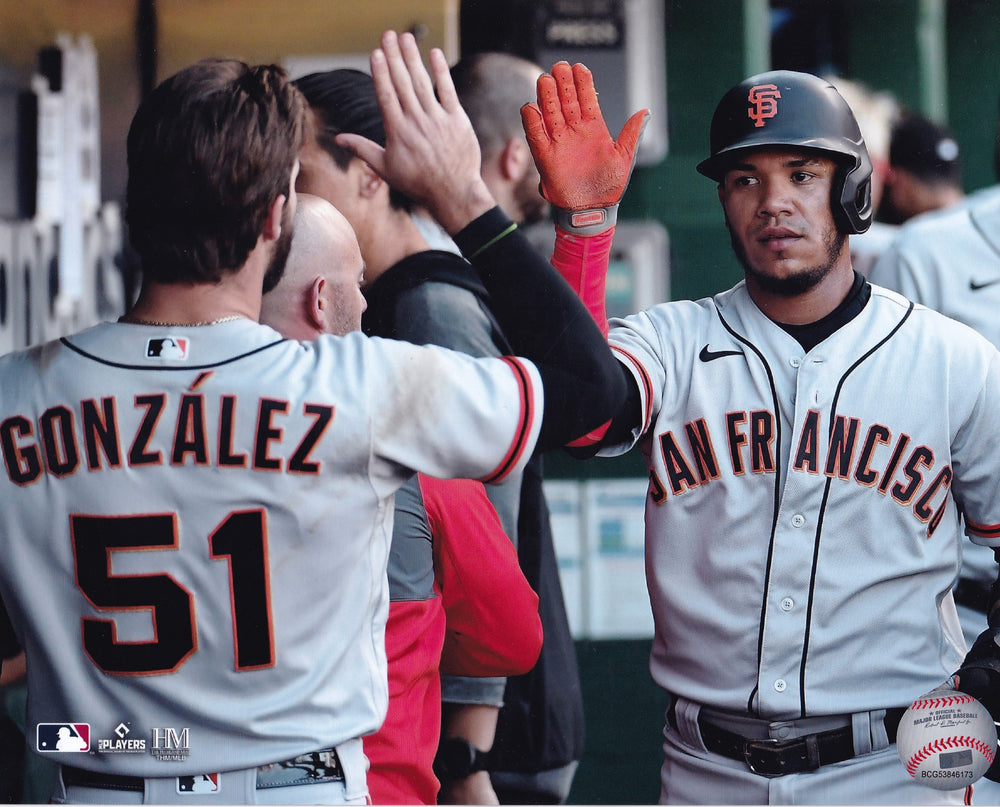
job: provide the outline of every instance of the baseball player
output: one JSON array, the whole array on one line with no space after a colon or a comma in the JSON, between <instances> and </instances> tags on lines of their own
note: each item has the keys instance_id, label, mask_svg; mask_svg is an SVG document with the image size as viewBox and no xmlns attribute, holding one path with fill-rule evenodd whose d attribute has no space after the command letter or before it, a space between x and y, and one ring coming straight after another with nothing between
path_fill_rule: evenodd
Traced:
<instances>
[{"instance_id":1,"label":"baseball player","mask_svg":"<svg viewBox=\"0 0 1000 807\"><path fill-rule=\"evenodd\" d=\"M480 676L523 673L535 664L543 641L538 598L518 566L517 554L480 482L434 479L418 473L396 492L387 572L390 600L385 632L389 690L387 716L378 731L364 738L364 751L370 765L367 777L370 797L375 804L436 804L440 784L432 767L441 734L442 697L441 670ZM311 340L324 333L345 334L359 330L366 301L360 290L362 267L358 241L349 222L331 204L316 196L298 192L294 237L283 278L262 300L260 320L288 338Z\"/></svg>"},{"instance_id":2,"label":"baseball player","mask_svg":"<svg viewBox=\"0 0 1000 807\"><path fill-rule=\"evenodd\" d=\"M489 758L489 778L501 803L562 803L567 801L585 744L584 704L574 643L561 584L547 501L543 488L543 457L537 457L527 467L519 498L517 546L521 564L540 597L540 613L545 633L540 660L528 674L507 680L492 752ZM539 192L539 174L528 149L520 119L520 107L534 96L536 80L543 71L538 64L508 52L467 53L450 68L457 94L471 121L482 151L481 175L505 213L520 225L533 225L549 218L549 205ZM464 700L470 697L467 679L444 679L444 699ZM430 303L436 294L455 293L455 283L424 286ZM476 288L465 292L465 302L488 308L488 299Z\"/></svg>"},{"instance_id":3,"label":"baseball player","mask_svg":"<svg viewBox=\"0 0 1000 807\"><path fill-rule=\"evenodd\" d=\"M996 313L1000 304L1000 187L992 187L968 197L953 208L920 216L903 226L897 239L873 268L872 281L898 291L908 298L945 314L972 327L1000 347L1000 328ZM953 593L966 643L971 646L981 632L993 597L993 585L997 576L997 564L991 547L972 544L964 547L961 573ZM1000 804L1000 784L986 780L975 787L974 802L984 804Z\"/></svg>"},{"instance_id":4,"label":"baseball player","mask_svg":"<svg viewBox=\"0 0 1000 807\"><path fill-rule=\"evenodd\" d=\"M830 84L814 76L780 70L750 77L724 94L712 119L709 156L697 168L714 181L744 281L709 299L666 303L610 324L609 339L629 380L630 393L601 440L601 453L616 454L638 445L650 465L646 526L647 580L656 627L650 671L668 693L661 800L667 803L960 803L966 794L925 789L907 775L894 748L895 729L906 706L956 671L963 689L992 674L998 653L991 628L963 666L964 649L951 589L959 570L961 527L980 545L1000 546L1000 467L993 449L1000 426L1000 352L968 327L866 281L851 266L848 240L871 222L870 161L851 110ZM538 81L538 104L523 109L525 128L559 227L553 261L603 320L603 264L595 247L606 234L625 183L609 180L602 195L590 184L588 199L602 198L605 206L585 206L578 179L588 163L613 158L588 71L562 63Z\"/></svg>"},{"instance_id":5,"label":"baseball player","mask_svg":"<svg viewBox=\"0 0 1000 807\"><path fill-rule=\"evenodd\" d=\"M962 201L965 197L962 179L962 159L957 141L949 126L909 110L893 127L890 149L890 159L883 208L878 211L878 215L902 223L917 215L948 207Z\"/></svg>"},{"instance_id":6,"label":"baseball player","mask_svg":"<svg viewBox=\"0 0 1000 807\"><path fill-rule=\"evenodd\" d=\"M541 457L533 458L522 476L510 476L503 484L490 486L489 495L538 597L544 633L542 654L529 673L509 679L444 676L442 682L446 743L441 758L466 762L438 765L443 778L438 801L456 803L565 801L583 745L583 702L542 488ZM431 220L413 210L413 203L378 177L371 167L333 142L335 132L359 134L384 145L385 133L372 76L360 70L340 69L303 75L294 82L309 104L307 135L301 151L297 190L313 192L339 205L355 230L365 260L364 291L368 304L361 326L366 334L442 346L478 356L508 354L511 350L491 311L491 298L467 260L452 252L432 249L415 222ZM491 74L516 100L504 114L512 116L516 138L502 148L484 134L475 110L483 101L469 105L462 89L470 77L458 64L450 69L456 92L476 132L483 154L482 178L507 214L516 221L529 211L527 205L508 206L529 187L538 207L548 208L538 192L538 175L521 129L520 106L534 96L535 81L542 71L527 62L491 58L473 63ZM502 171L503 153L512 159ZM516 181L509 169L520 166Z\"/></svg>"},{"instance_id":7,"label":"baseball player","mask_svg":"<svg viewBox=\"0 0 1000 807\"><path fill-rule=\"evenodd\" d=\"M139 106L128 135L127 221L145 272L139 301L122 319L0 358L0 497L0 594L27 659L27 736L50 738L56 726L71 725L89 743L86 752L44 751L61 766L53 801L148 803L364 803L368 798L361 738L380 726L387 698L384 626L388 599L386 573L393 493L415 473L493 481L523 466L530 453L579 439L608 418L624 391L615 360L575 296L496 209L479 176L476 138L455 98L442 52L430 53L440 101L411 35L388 33L371 63L390 80L382 89L391 132L384 158L402 186L434 212L497 292L497 313L517 350L545 358L484 359L356 334L318 337L311 345L287 340L257 321L263 291L279 280L290 241L303 101L280 68L223 60L202 61L163 81ZM503 293L506 285L538 288L545 312L526 317L518 295ZM212 787L195 797L181 790L193 778ZM179 350L166 359L159 349L168 338Z\"/></svg>"}]
</instances>

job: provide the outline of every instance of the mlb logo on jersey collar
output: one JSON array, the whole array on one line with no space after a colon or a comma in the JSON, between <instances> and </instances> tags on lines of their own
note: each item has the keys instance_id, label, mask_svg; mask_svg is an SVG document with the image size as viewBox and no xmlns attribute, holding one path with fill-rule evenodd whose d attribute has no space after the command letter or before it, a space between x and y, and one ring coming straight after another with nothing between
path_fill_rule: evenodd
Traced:
<instances>
[{"instance_id":1,"label":"mlb logo on jersey collar","mask_svg":"<svg viewBox=\"0 0 1000 807\"><path fill-rule=\"evenodd\" d=\"M168 335L160 338L149 339L146 344L145 358L150 359L156 358L163 359L183 360L188 358L189 341L187 338Z\"/></svg>"}]
</instances>

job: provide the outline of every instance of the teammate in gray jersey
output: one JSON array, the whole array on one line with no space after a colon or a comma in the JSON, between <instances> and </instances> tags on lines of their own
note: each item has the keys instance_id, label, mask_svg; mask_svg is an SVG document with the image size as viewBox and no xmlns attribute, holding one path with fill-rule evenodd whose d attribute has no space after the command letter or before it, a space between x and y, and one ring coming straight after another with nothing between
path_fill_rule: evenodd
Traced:
<instances>
[{"instance_id":1,"label":"teammate in gray jersey","mask_svg":"<svg viewBox=\"0 0 1000 807\"><path fill-rule=\"evenodd\" d=\"M655 628L650 671L668 694L660 800L666 803L904 804L962 803L965 793L922 788L901 765L893 742L900 715L913 700L947 681L981 698L999 715L996 587L990 624L967 658L951 590L960 570L963 529L978 545L1000 547L1000 467L994 447L1000 430L1000 352L969 327L868 282L852 268L848 241L871 224L870 159L849 106L830 84L812 75L778 70L748 78L723 95L711 123L709 155L697 169L717 183L720 204L745 280L712 298L666 303L610 323L610 338L631 392L599 442L602 454L618 454L638 445L648 462L650 483L646 509L646 568ZM579 177L608 141L585 68L560 64L538 82L538 103L522 110L526 133L559 223L553 262L603 321L603 279L610 237L597 255L598 234L583 248L573 225L614 219L578 203ZM603 199L613 207L624 186L609 180Z\"/></svg>"},{"instance_id":2,"label":"teammate in gray jersey","mask_svg":"<svg viewBox=\"0 0 1000 807\"><path fill-rule=\"evenodd\" d=\"M1000 348L1000 320L997 315L1000 305L1000 186L993 186L968 196L949 208L920 215L903 225L898 236L872 270L871 280L899 292L907 297L968 325ZM996 579L996 561L990 547L972 544L964 548L961 573L953 593L966 642L972 645L979 634L993 599L993 585ZM1000 783L985 781L975 787L974 804L1000 804Z\"/></svg>"},{"instance_id":3,"label":"teammate in gray jersey","mask_svg":"<svg viewBox=\"0 0 1000 807\"><path fill-rule=\"evenodd\" d=\"M393 495L414 473L495 481L523 467L531 453L576 441L608 418L625 391L616 362L576 297L497 208L479 176L477 139L455 96L442 52L430 53L440 101L412 37L389 34L371 59L382 71L391 63L394 82L382 94L393 109L386 155L401 187L432 210L497 293L497 314L517 351L537 358L476 359L446 350L350 334L296 343L257 323L263 292L279 280L290 242L304 104L280 68L209 59L181 71L158 86L137 110L128 137L127 218L131 240L143 262L143 284L138 303L120 320L0 358L0 596L27 657L27 733L33 748L61 765L52 801L95 803L365 803L368 798L361 738L381 725L387 698L384 628L388 600L386 574ZM540 288L545 312L526 313L506 285ZM61 734L75 738L79 750L59 750Z\"/></svg>"}]
</instances>

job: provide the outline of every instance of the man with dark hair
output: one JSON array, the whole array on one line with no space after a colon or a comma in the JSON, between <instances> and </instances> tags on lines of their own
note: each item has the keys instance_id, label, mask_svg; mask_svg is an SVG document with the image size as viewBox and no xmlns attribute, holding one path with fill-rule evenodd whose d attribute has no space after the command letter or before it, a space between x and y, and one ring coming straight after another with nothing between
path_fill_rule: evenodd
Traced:
<instances>
[{"instance_id":1,"label":"man with dark hair","mask_svg":"<svg viewBox=\"0 0 1000 807\"><path fill-rule=\"evenodd\" d=\"M960 150L954 135L948 127L915 112L907 112L893 126L889 156L889 170L886 179L886 189L879 215L894 223L901 223L919 214L953 205L964 198Z\"/></svg>"},{"instance_id":2,"label":"man with dark hair","mask_svg":"<svg viewBox=\"0 0 1000 807\"><path fill-rule=\"evenodd\" d=\"M431 249L417 225L412 201L382 180L369 164L337 145L335 135L349 132L385 146L385 131L371 75L356 70L340 69L303 76L294 82L308 101L306 138L302 148L297 190L318 195L337 206L351 223L357 235L365 262L364 290L368 303L362 326L367 335L401 339L418 344L435 344L479 356L501 356L512 351L490 307L490 297L471 264L456 252ZM464 756L451 752L450 757L471 759L475 748L483 758L492 748L499 706L504 702L504 678L447 679L444 683L443 745L470 744ZM481 760L470 770L458 770L454 764L437 766L443 785L438 800L480 803L495 799L486 765ZM517 473L500 485L491 486L488 492L508 535L518 544L522 475ZM529 579L533 586L541 593L536 579Z\"/></svg>"},{"instance_id":3,"label":"man with dark hair","mask_svg":"<svg viewBox=\"0 0 1000 807\"><path fill-rule=\"evenodd\" d=\"M521 469L533 451L575 442L605 421L624 393L621 379L601 334L564 284L498 210L478 174L478 149L471 126L454 97L442 53L430 54L442 100L436 98L412 36L405 35L410 61L395 72L412 103L394 122L398 129L434 118L434 138L390 137L386 156L403 176L402 185L433 212L482 271L516 351L540 358L484 359L355 333L295 343L258 322L264 289L280 277L295 195L302 126L302 100L281 69L218 59L199 63L166 80L143 101L129 132L128 222L145 271L139 300L122 319L0 358L0 497L0 595L27 660L27 737L46 737L67 724L89 745L89 753L37 748L61 766L52 799L61 802L183 803L182 781L192 776L226 801L253 803L365 803L368 799L362 737L376 730L386 714L387 688L384 630L388 598L386 572L393 494L415 474L496 482ZM540 309L529 319L505 284L540 287ZM167 357L151 348L168 340L177 348Z\"/></svg>"},{"instance_id":4,"label":"man with dark hair","mask_svg":"<svg viewBox=\"0 0 1000 807\"><path fill-rule=\"evenodd\" d=\"M521 492L517 539L519 556L540 596L545 636L540 661L529 674L508 679L489 765L491 781L501 803L557 803L566 801L584 748L584 707L573 638L570 631L542 480L542 457L536 458L527 469ZM521 121L521 107L535 97L535 84L543 69L526 58L504 52L482 52L464 56L450 68L459 100L469 116L483 153L481 175L504 212L520 225L535 225L549 214L549 205L539 191L539 174L530 153ZM474 696L470 682L452 678L445 681L445 698L470 699Z\"/></svg>"},{"instance_id":5,"label":"man with dark hair","mask_svg":"<svg viewBox=\"0 0 1000 807\"><path fill-rule=\"evenodd\" d=\"M1000 468L994 447L1000 428L1000 352L968 327L869 282L852 267L849 239L872 222L871 161L852 110L831 84L813 75L777 70L749 77L722 95L710 125L708 154L696 169L713 181L744 281L710 299L668 302L606 324L603 281L611 242L594 234L583 249L575 223L600 222L603 205L616 205L624 188L585 169L606 160L595 96L585 68L560 63L538 81L538 102L523 111L526 133L558 225L553 264L585 298L621 362L630 392L598 441L598 451L616 455L639 445L651 472L645 518L647 581L655 628L650 670L668 696L660 800L667 803L838 803L865 804L968 803L968 788L946 791L921 786L900 761L894 738L904 709L931 690L962 690L1000 716L1000 605L993 584L989 625L966 656L951 590L962 563L962 532L984 547L1000 548ZM597 137L568 136L589 129Z\"/></svg>"},{"instance_id":6,"label":"man with dark hair","mask_svg":"<svg viewBox=\"0 0 1000 807\"><path fill-rule=\"evenodd\" d=\"M143 274L163 284L179 281L216 282L240 268L255 245L276 197L290 195L287 180L296 163L302 136L303 101L281 72L265 66L249 67L235 60L205 60L163 82L139 108L127 138L129 180L126 191L126 213L130 242L142 258ZM281 230L265 278L266 289L274 285L291 246L293 205L282 207ZM219 171L216 161L239 148L241 160ZM195 115L205 116L198 130L188 133L184 128ZM198 170L182 175L176 171L176 164L191 162Z\"/></svg>"},{"instance_id":7,"label":"man with dark hair","mask_svg":"<svg viewBox=\"0 0 1000 807\"><path fill-rule=\"evenodd\" d=\"M1000 321L996 315L1000 305L1000 183L968 195L943 209L928 212L905 223L891 245L872 269L872 281L897 291L917 303L927 306L971 327L1000 348ZM973 544L964 548L961 570L952 593L966 643L972 646L982 631L993 600L997 574L997 562L992 547ZM983 781L975 787L975 803L1000 804L1000 783ZM999 160L996 179L1000 180Z\"/></svg>"}]
</instances>

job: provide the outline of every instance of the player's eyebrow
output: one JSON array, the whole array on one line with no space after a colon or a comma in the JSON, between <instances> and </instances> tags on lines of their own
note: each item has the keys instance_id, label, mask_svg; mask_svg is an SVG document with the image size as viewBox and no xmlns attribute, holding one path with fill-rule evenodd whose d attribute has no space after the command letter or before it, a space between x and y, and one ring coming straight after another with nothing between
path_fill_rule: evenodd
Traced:
<instances>
[{"instance_id":1,"label":"player's eyebrow","mask_svg":"<svg viewBox=\"0 0 1000 807\"><path fill-rule=\"evenodd\" d=\"M782 167L789 168L811 167L823 165L823 160L818 157L805 155L790 158L782 162ZM728 170L745 171L753 171L758 170L758 165L752 162L747 162L733 163Z\"/></svg>"}]
</instances>

